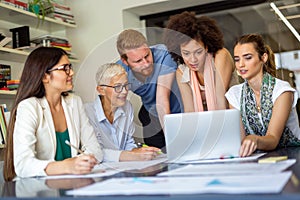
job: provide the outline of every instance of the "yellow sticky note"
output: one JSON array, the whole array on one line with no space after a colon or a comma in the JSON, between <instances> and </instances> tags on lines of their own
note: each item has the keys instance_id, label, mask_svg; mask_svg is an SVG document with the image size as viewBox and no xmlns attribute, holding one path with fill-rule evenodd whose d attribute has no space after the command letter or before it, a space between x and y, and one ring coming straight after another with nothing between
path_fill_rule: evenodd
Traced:
<instances>
[{"instance_id":1,"label":"yellow sticky note","mask_svg":"<svg viewBox=\"0 0 300 200\"><path fill-rule=\"evenodd\" d=\"M258 163L275 163L281 161L286 160L289 158L286 156L278 156L274 157L270 157L261 159L259 159Z\"/></svg>"}]
</instances>

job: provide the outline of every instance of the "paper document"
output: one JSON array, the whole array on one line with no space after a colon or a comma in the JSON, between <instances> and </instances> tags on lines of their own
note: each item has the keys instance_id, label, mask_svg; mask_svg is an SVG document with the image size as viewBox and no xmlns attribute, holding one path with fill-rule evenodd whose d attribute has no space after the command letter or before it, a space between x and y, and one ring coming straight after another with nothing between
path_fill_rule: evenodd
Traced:
<instances>
[{"instance_id":1,"label":"paper document","mask_svg":"<svg viewBox=\"0 0 300 200\"><path fill-rule=\"evenodd\" d=\"M270 174L279 173L285 170L289 167L296 163L296 159L289 159L289 160L278 162L280 163L259 163L255 162L251 163L233 163L211 164L192 164L172 170L164 172L158 174L158 176L189 176L202 175L200 176L207 175L231 175L254 174Z\"/></svg>"},{"instance_id":2,"label":"paper document","mask_svg":"<svg viewBox=\"0 0 300 200\"><path fill-rule=\"evenodd\" d=\"M121 171L135 170L139 170L155 165L162 163L167 161L167 157L166 154L162 154L158 156L155 159L147 161L137 161L119 162L105 162L98 166L96 166L100 169L105 169L103 170L110 169Z\"/></svg>"},{"instance_id":3,"label":"paper document","mask_svg":"<svg viewBox=\"0 0 300 200\"><path fill-rule=\"evenodd\" d=\"M140 161L120 162L105 162L95 166L91 173L90 174L82 175L59 175L51 176L39 177L42 179L51 179L78 178L86 178L101 177L110 176L123 171L134 170L139 170L167 161L167 159L166 154L162 154L155 158L155 159L147 161Z\"/></svg>"},{"instance_id":4,"label":"paper document","mask_svg":"<svg viewBox=\"0 0 300 200\"><path fill-rule=\"evenodd\" d=\"M65 175L56 175L48 176L38 177L41 179L59 179L76 178L89 178L104 177L113 175L120 172L121 171L115 170L111 170L113 169L108 170L104 170L94 169L98 167L95 166L93 170L90 174L76 175L71 174Z\"/></svg>"},{"instance_id":5,"label":"paper document","mask_svg":"<svg viewBox=\"0 0 300 200\"><path fill-rule=\"evenodd\" d=\"M254 154L250 156L246 157L239 157L229 158L211 159L203 159L191 160L175 162L174 163L190 164L205 163L216 163L233 162L238 162L251 161L256 160L260 157L266 154L267 153L257 153L259 154Z\"/></svg>"},{"instance_id":6,"label":"paper document","mask_svg":"<svg viewBox=\"0 0 300 200\"><path fill-rule=\"evenodd\" d=\"M275 176L271 174L265 175L264 174L254 175L226 176L218 176L174 177L138 177L116 178L110 179L77 189L66 191L67 195L85 196L108 195L159 195L182 194L220 193L233 194L248 194L277 193L281 192L283 188L291 176L292 172L282 172L284 173L279 173Z\"/></svg>"}]
</instances>

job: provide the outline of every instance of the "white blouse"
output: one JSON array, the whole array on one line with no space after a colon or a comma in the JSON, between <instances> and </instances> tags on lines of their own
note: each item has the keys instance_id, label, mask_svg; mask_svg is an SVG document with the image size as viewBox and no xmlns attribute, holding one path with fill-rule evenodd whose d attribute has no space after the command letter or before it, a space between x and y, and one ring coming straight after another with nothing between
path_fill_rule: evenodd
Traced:
<instances>
[{"instance_id":1,"label":"white blouse","mask_svg":"<svg viewBox=\"0 0 300 200\"><path fill-rule=\"evenodd\" d=\"M292 131L293 135L300 139L300 131L298 117L296 109L296 106L298 98L298 94L296 90L290 86L291 85L287 82L276 78L276 80L273 92L272 99L273 104L274 104L277 98L283 93L287 91L290 91L294 93L294 99L291 112L290 113L286 126L287 127ZM230 105L234 107L236 109L240 110L240 102L242 87L244 83L238 85L236 85L230 88L226 94L225 95Z\"/></svg>"}]
</instances>

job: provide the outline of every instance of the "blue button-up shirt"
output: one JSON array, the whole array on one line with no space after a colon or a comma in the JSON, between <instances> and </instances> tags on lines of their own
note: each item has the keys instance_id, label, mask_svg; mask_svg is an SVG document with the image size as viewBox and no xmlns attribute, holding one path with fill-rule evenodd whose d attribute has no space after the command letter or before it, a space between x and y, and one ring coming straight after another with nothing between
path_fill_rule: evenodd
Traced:
<instances>
[{"instance_id":1,"label":"blue button-up shirt","mask_svg":"<svg viewBox=\"0 0 300 200\"><path fill-rule=\"evenodd\" d=\"M131 103L127 100L124 106L117 108L114 114L114 118L112 123L109 122L104 113L100 97L97 97L94 102L85 104L85 109L90 122L94 128L98 141L101 145L104 151L104 161L118 161L122 150L131 150L137 147L134 140L133 136L135 129L135 125L133 121L134 115L133 109Z\"/></svg>"}]
</instances>

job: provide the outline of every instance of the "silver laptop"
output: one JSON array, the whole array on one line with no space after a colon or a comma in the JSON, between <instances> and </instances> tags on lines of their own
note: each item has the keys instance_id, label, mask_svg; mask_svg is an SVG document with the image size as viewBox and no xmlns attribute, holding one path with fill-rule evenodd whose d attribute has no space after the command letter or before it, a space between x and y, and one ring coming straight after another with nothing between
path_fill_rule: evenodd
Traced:
<instances>
[{"instance_id":1,"label":"silver laptop","mask_svg":"<svg viewBox=\"0 0 300 200\"><path fill-rule=\"evenodd\" d=\"M240 132L240 112L235 109L230 109L228 110L221 110L189 113L169 114L164 116L164 129L165 133L167 154L169 162L182 162L199 160L204 159L215 159L231 157L238 157L241 143Z\"/></svg>"}]
</instances>

